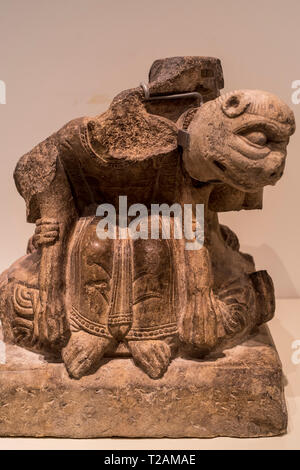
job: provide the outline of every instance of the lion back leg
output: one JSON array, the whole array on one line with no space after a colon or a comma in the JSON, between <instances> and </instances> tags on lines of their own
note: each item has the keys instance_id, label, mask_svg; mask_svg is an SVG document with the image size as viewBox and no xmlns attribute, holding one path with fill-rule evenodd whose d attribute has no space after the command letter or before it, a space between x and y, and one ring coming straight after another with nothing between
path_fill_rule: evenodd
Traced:
<instances>
[{"instance_id":1,"label":"lion back leg","mask_svg":"<svg viewBox=\"0 0 300 470\"><path fill-rule=\"evenodd\" d=\"M0 314L5 342L19 345L41 353L43 353L43 347L35 341L34 334L34 317L39 306L38 275L39 271L40 255L38 251L33 252L19 259L8 269L1 275L0 282Z\"/></svg>"}]
</instances>

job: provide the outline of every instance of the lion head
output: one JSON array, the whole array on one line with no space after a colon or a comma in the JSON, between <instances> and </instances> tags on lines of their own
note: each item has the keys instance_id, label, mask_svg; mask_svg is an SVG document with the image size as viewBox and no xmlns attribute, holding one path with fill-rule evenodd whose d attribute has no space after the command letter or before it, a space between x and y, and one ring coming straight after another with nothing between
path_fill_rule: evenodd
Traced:
<instances>
[{"instance_id":1,"label":"lion head","mask_svg":"<svg viewBox=\"0 0 300 470\"><path fill-rule=\"evenodd\" d=\"M207 102L195 112L186 128L188 135L183 151L183 161L186 169L192 178L201 181L212 181L225 183L232 187L245 192L255 192L267 185L274 185L283 174L289 137L295 132L295 121L293 113L287 105L275 96L267 92L254 90L243 90L232 92Z\"/></svg>"}]
</instances>

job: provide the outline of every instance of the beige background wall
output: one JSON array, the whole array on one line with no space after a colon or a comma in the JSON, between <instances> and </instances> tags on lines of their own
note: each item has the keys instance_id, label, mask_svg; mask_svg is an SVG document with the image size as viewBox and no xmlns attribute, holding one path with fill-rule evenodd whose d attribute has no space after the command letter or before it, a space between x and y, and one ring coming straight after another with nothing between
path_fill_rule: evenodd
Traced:
<instances>
[{"instance_id":1,"label":"beige background wall","mask_svg":"<svg viewBox=\"0 0 300 470\"><path fill-rule=\"evenodd\" d=\"M218 56L223 62L226 90L244 88L266 89L277 94L291 106L298 121L300 116L300 106L291 103L291 82L300 78L300 51L299 30L300 0L209 0L73 0L0 0L0 79L7 83L7 104L0 106L0 194L1 228L0 271L24 253L27 239L34 228L25 222L24 202L17 193L12 178L13 169L19 157L70 119L85 114L93 115L104 111L115 94L123 89L133 87L146 78L149 67L156 58L177 55L205 55ZM300 129L290 143L287 168L283 178L276 187L265 189L264 211L223 214L221 219L238 233L243 248L255 256L258 268L267 268L275 281L278 297L300 297L300 209Z\"/></svg>"}]
</instances>

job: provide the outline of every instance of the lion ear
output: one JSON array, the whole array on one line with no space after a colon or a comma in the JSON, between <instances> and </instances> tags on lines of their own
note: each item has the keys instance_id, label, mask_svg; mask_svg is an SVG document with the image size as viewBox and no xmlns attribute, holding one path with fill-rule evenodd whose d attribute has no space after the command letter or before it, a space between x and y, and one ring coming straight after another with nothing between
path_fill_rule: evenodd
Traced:
<instances>
[{"instance_id":1,"label":"lion ear","mask_svg":"<svg viewBox=\"0 0 300 470\"><path fill-rule=\"evenodd\" d=\"M237 117L245 112L250 103L250 98L243 92L232 92L224 98L224 101L223 101L221 106L223 113L227 116L231 118Z\"/></svg>"}]
</instances>

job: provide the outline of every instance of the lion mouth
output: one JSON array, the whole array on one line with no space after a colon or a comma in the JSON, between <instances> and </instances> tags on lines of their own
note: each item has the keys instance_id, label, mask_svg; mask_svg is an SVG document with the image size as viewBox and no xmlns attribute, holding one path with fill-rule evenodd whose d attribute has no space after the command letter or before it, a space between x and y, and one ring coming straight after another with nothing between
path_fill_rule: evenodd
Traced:
<instances>
[{"instance_id":1,"label":"lion mouth","mask_svg":"<svg viewBox=\"0 0 300 470\"><path fill-rule=\"evenodd\" d=\"M212 160L215 175L225 183L240 190L249 191L255 191L267 185L274 185L282 176L285 163L286 152L282 150L266 148L256 149L255 145L244 143L241 138L242 144L238 145L232 146L234 158L232 158L227 162L222 159L221 162L217 159ZM254 152L259 150L259 155L253 158ZM250 164L251 159L253 163Z\"/></svg>"}]
</instances>

